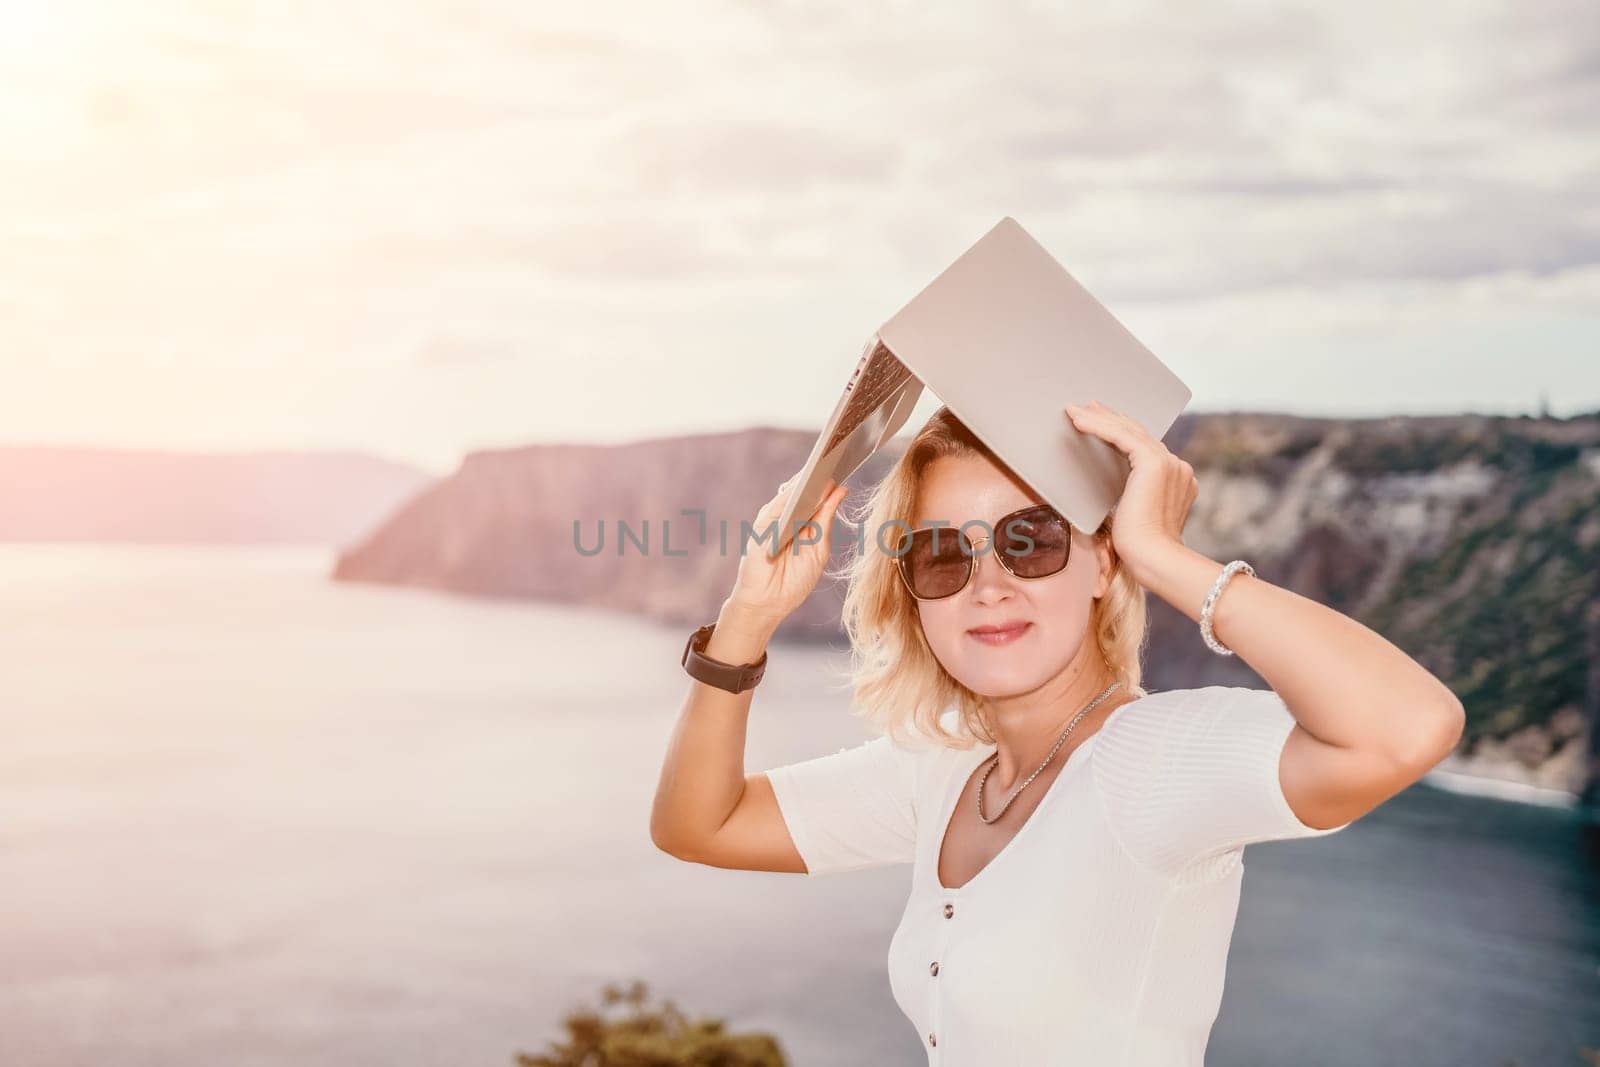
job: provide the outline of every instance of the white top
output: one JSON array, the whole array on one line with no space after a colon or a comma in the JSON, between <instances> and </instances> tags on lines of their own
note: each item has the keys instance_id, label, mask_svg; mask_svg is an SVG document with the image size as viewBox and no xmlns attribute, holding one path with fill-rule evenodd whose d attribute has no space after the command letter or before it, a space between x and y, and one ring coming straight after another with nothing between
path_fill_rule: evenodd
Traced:
<instances>
[{"instance_id":1,"label":"white top","mask_svg":"<svg viewBox=\"0 0 1600 1067\"><path fill-rule=\"evenodd\" d=\"M1243 846L1255 841L1328 835L1350 824L1318 830L1299 821L1280 790L1279 755L1295 720L1275 691L1212 686L1149 694L1121 706L1072 751L1039 804L1004 848L962 888L946 889L937 882L937 854L957 801L972 803L966 779L996 749L993 744L958 750L924 738L905 748L884 737L766 772L809 877L894 863L912 863L910 898L888 948L889 981L895 999L915 1028L930 1063L953 1067L1044 1067L1093 1064L1097 1067L1200 1066L1220 1002L1241 885Z\"/></svg>"}]
</instances>

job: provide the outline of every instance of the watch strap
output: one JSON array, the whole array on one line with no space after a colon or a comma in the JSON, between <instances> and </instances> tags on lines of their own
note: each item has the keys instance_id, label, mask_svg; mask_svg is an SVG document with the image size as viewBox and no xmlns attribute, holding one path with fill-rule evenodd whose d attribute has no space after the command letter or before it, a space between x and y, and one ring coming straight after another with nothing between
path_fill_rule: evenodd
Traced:
<instances>
[{"instance_id":1,"label":"watch strap","mask_svg":"<svg viewBox=\"0 0 1600 1067\"><path fill-rule=\"evenodd\" d=\"M734 665L707 656L704 651L715 628L715 623L700 627L693 632L686 643L681 662L688 674L702 682L735 694L754 688L761 681L767 662L767 652L764 650L759 660L752 664Z\"/></svg>"}]
</instances>

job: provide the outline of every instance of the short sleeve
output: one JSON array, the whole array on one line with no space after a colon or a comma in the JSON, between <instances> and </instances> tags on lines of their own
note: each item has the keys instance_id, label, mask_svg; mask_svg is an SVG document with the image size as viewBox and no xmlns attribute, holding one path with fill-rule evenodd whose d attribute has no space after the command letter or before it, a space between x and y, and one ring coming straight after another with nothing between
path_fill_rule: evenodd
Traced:
<instances>
[{"instance_id":1,"label":"short sleeve","mask_svg":"<svg viewBox=\"0 0 1600 1067\"><path fill-rule=\"evenodd\" d=\"M836 752L766 771L792 839L811 876L914 861L917 835L917 799L919 753L884 735L852 747L842 747Z\"/></svg>"},{"instance_id":2,"label":"short sleeve","mask_svg":"<svg viewBox=\"0 0 1600 1067\"><path fill-rule=\"evenodd\" d=\"M1350 824L1318 829L1301 822L1287 802L1279 776L1279 759L1296 720L1275 690L1212 686L1160 693L1125 706L1101 728L1108 734L1094 758L1095 774L1119 838L1134 858L1157 870L1171 872L1255 842L1326 836Z\"/></svg>"}]
</instances>

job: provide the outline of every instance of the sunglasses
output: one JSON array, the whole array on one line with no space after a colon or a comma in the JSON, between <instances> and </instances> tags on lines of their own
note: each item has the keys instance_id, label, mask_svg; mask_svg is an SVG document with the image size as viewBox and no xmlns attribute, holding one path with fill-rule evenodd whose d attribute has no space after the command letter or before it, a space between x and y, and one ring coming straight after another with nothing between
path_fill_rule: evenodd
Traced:
<instances>
[{"instance_id":1,"label":"sunglasses","mask_svg":"<svg viewBox=\"0 0 1600 1067\"><path fill-rule=\"evenodd\" d=\"M944 526L919 528L897 542L895 550L899 573L910 594L920 602L949 598L966 587L976 570L976 544L991 541L989 535L971 539L961 530ZM995 555L1008 572L1020 579L1041 579L1063 571L1070 556L1072 526L1048 504L1031 505L1004 516L994 524L1003 544Z\"/></svg>"}]
</instances>

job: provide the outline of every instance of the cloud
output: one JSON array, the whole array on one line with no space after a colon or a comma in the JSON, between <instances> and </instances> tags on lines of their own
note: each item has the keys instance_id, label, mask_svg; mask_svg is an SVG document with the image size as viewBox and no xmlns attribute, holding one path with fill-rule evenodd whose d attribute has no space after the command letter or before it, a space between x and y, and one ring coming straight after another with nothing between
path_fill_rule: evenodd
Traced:
<instances>
[{"instance_id":1,"label":"cloud","mask_svg":"<svg viewBox=\"0 0 1600 1067\"><path fill-rule=\"evenodd\" d=\"M1100 297L1179 357L1196 342L1229 345L1247 322L1253 351L1390 336L1397 349L1451 323L1478 336L1534 338L1563 354L1600 331L1592 305L1600 243L1600 29L1589 0L1466 0L1448 5L1137 2L1131 5L777 3L722 0L599 8L517 0L391 4L377 24L348 8L289 0L259 18L225 7L152 0L89 19L103 34L60 33L12 48L12 91L0 108L0 172L12 209L0 221L0 362L15 370L152 362L164 368L276 368L286 375L337 366L417 375L418 404L438 398L442 378L480 383L453 402L504 414L506 437L537 423L521 400L487 394L516 368L624 357L653 394L623 405L608 394L589 405L638 420L669 409L684 422L732 415L806 426L835 398L830 364L1005 213L1016 216ZM541 410L558 427L586 404L591 374L554 378L542 369L533 379L571 395ZM16 392L0 423L67 426L73 410L48 411ZM1484 361L1482 395L1500 396L1508 370ZM435 434L492 432L477 414ZM1311 387L1331 403L1347 386L1338 374ZM716 402L684 383L719 382ZM782 369L817 366L804 385Z\"/></svg>"},{"instance_id":2,"label":"cloud","mask_svg":"<svg viewBox=\"0 0 1600 1067\"><path fill-rule=\"evenodd\" d=\"M626 168L642 195L710 196L725 193L743 193L775 198L802 195L818 184L851 184L867 195L893 181L900 154L893 140L863 131L832 130L779 116L687 121L637 121L602 158L602 165Z\"/></svg>"}]
</instances>

